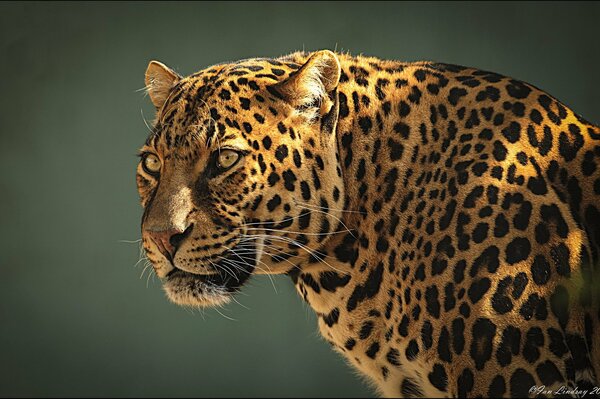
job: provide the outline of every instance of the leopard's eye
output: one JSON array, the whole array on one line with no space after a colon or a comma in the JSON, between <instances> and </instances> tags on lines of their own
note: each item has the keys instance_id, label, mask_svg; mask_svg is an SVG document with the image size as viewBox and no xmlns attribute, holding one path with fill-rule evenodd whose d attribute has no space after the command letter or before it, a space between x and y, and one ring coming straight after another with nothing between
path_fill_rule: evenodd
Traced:
<instances>
[{"instance_id":1,"label":"leopard's eye","mask_svg":"<svg viewBox=\"0 0 600 399\"><path fill-rule=\"evenodd\" d=\"M221 150L218 156L217 161L219 168L226 170L230 168L237 162L240 157L240 154L233 150L225 149Z\"/></svg>"},{"instance_id":2,"label":"leopard's eye","mask_svg":"<svg viewBox=\"0 0 600 399\"><path fill-rule=\"evenodd\" d=\"M161 168L161 163L160 159L156 155L149 153L144 156L142 160L142 166L145 171L150 174L154 174L154 175L159 173Z\"/></svg>"}]
</instances>

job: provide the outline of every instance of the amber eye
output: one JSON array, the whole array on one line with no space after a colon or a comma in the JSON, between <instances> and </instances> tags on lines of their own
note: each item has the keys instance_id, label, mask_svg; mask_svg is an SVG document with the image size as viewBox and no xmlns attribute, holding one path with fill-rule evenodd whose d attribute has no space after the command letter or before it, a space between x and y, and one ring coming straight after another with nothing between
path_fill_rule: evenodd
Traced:
<instances>
[{"instance_id":1,"label":"amber eye","mask_svg":"<svg viewBox=\"0 0 600 399\"><path fill-rule=\"evenodd\" d=\"M238 152L231 150L225 149L220 151L217 159L218 165L221 169L228 169L232 167L238 160L240 158L240 154Z\"/></svg>"},{"instance_id":2,"label":"amber eye","mask_svg":"<svg viewBox=\"0 0 600 399\"><path fill-rule=\"evenodd\" d=\"M161 166L161 162L157 155L151 154L147 154L143 157L142 162L143 169L148 173L153 174L157 174L160 172Z\"/></svg>"}]
</instances>

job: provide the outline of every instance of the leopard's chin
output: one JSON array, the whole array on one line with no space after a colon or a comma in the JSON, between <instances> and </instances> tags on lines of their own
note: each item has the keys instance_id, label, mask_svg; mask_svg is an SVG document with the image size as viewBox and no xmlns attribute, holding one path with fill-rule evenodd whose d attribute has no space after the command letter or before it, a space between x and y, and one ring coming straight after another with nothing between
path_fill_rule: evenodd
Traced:
<instances>
[{"instance_id":1,"label":"leopard's chin","mask_svg":"<svg viewBox=\"0 0 600 399\"><path fill-rule=\"evenodd\" d=\"M207 307L220 306L227 303L231 300L232 292L227 289L225 285L217 285L209 281L209 277L214 275L198 275L175 269L165 280L163 287L168 299L175 304L188 307Z\"/></svg>"},{"instance_id":2,"label":"leopard's chin","mask_svg":"<svg viewBox=\"0 0 600 399\"><path fill-rule=\"evenodd\" d=\"M214 263L215 272L210 274L196 274L179 269L175 267L163 280L163 287L170 301L180 306L203 307L221 306L229 302L234 294L246 283L252 274L258 262L258 258L255 251L249 250L240 255L232 251L224 254L221 261Z\"/></svg>"}]
</instances>

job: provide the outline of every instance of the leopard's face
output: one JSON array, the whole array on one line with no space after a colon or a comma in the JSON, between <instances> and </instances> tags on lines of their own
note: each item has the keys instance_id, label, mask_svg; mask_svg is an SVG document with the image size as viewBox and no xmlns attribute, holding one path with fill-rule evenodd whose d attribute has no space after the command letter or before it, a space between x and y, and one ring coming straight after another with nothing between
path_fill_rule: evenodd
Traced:
<instances>
[{"instance_id":1,"label":"leopard's face","mask_svg":"<svg viewBox=\"0 0 600 399\"><path fill-rule=\"evenodd\" d=\"M151 63L146 74L146 83L152 101L157 108L157 117L153 132L140 151L141 160L137 168L137 185L144 211L142 221L142 239L144 248L171 301L182 305L203 306L224 304L254 273L284 273L290 271L298 259L318 256L318 249L336 228L343 200L343 188L333 133L337 119L337 83L339 79L339 63L332 53L327 52L310 58L303 66L269 60L249 60L241 63L222 65L182 78L160 63Z\"/></svg>"}]
</instances>

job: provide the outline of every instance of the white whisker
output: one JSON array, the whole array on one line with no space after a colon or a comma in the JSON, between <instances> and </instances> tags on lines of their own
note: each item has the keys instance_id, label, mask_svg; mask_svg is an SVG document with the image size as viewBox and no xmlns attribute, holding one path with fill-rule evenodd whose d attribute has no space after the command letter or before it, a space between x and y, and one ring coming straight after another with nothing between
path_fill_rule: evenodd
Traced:
<instances>
[{"instance_id":1,"label":"white whisker","mask_svg":"<svg viewBox=\"0 0 600 399\"><path fill-rule=\"evenodd\" d=\"M287 237L274 236L270 235L251 235L243 234L244 238L262 238L268 240L277 241L277 240L289 243L303 249L309 254L317 258L326 265L337 272L342 273L342 271L332 266L324 260L326 258L331 256L315 251L301 243Z\"/></svg>"},{"instance_id":2,"label":"white whisker","mask_svg":"<svg viewBox=\"0 0 600 399\"><path fill-rule=\"evenodd\" d=\"M322 213L327 216L328 215L338 221L347 231L350 234L355 238L357 238L353 233L344 223L341 219L336 216L331 214L331 213L323 211L324 207L318 207L322 209L318 209L314 209L304 206L300 205L300 207L316 212L318 212ZM327 209L331 210L331 208Z\"/></svg>"},{"instance_id":3,"label":"white whisker","mask_svg":"<svg viewBox=\"0 0 600 399\"><path fill-rule=\"evenodd\" d=\"M141 238L137 240L118 240L118 242L123 243L131 243L131 244L135 243L139 243L143 240Z\"/></svg>"},{"instance_id":4,"label":"white whisker","mask_svg":"<svg viewBox=\"0 0 600 399\"><path fill-rule=\"evenodd\" d=\"M320 209L325 209L332 210L345 213L357 213L365 216L365 212L361 211L352 210L348 210L336 208L327 207L327 208L312 204L295 201L296 204L300 206L306 207L310 207Z\"/></svg>"},{"instance_id":5,"label":"white whisker","mask_svg":"<svg viewBox=\"0 0 600 399\"><path fill-rule=\"evenodd\" d=\"M226 319L232 321L236 322L237 320L225 315L219 311L217 307L213 307L214 310L220 315ZM221 307L223 310L223 307L222 306L218 306Z\"/></svg>"}]
</instances>

